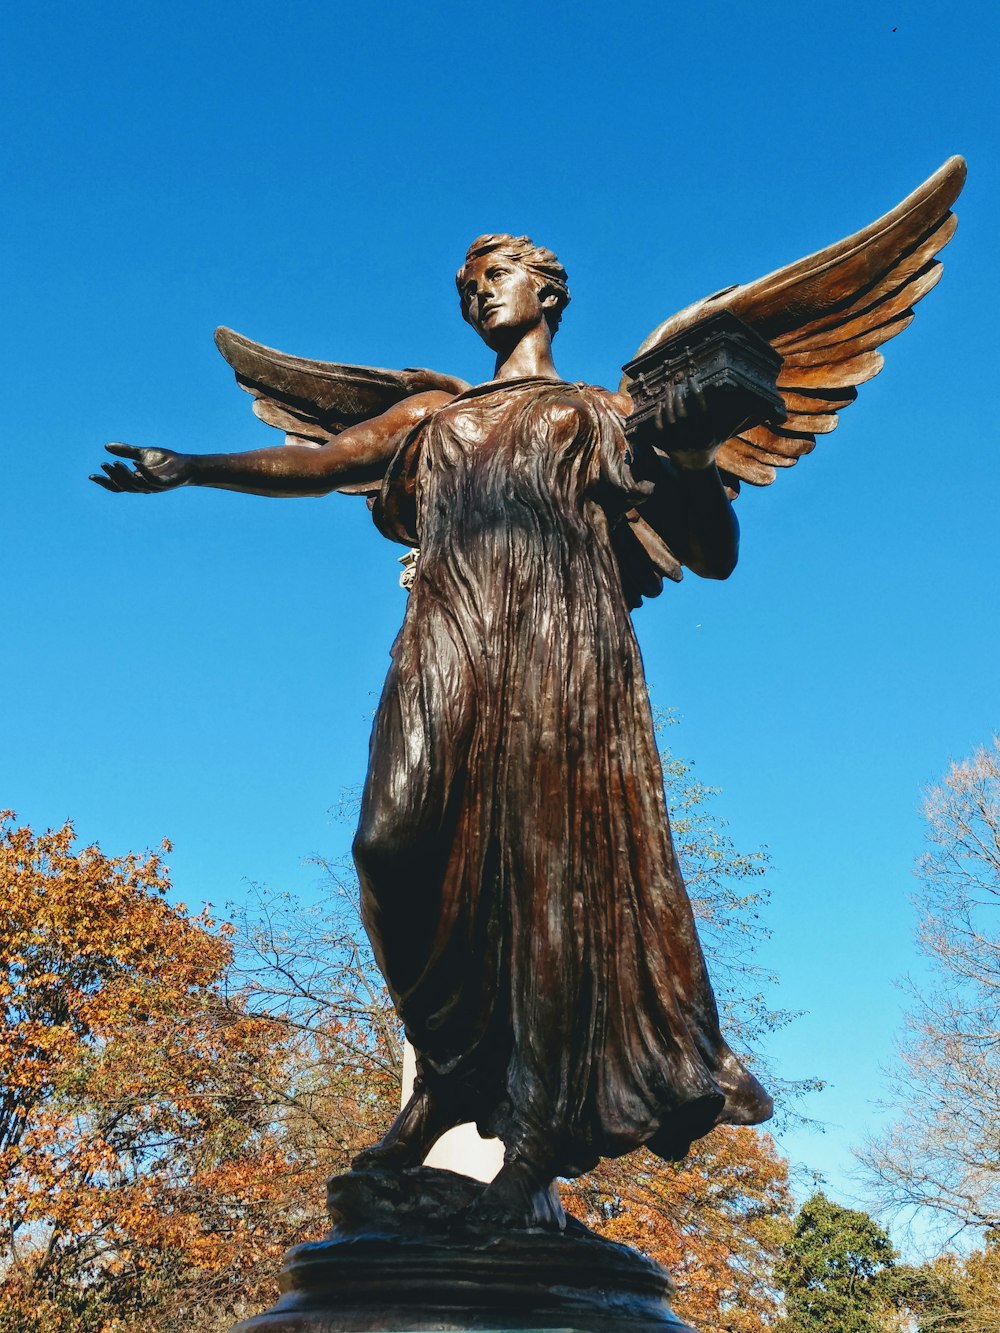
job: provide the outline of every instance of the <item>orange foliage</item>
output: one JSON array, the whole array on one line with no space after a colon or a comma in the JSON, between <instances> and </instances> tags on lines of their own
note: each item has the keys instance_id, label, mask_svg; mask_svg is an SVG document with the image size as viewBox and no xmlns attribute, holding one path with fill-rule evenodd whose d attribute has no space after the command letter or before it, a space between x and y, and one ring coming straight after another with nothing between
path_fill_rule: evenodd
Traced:
<instances>
[{"instance_id":1,"label":"orange foliage","mask_svg":"<svg viewBox=\"0 0 1000 1333\"><path fill-rule=\"evenodd\" d=\"M787 1166L769 1135L745 1128L720 1127L698 1142L682 1163L665 1163L645 1150L602 1164L595 1172L563 1186L564 1203L576 1215L606 1238L635 1247L663 1265L677 1283L676 1312L696 1327L711 1328L714 1333L763 1333L777 1322L781 1309L772 1274L792 1209Z\"/></svg>"},{"instance_id":2,"label":"orange foliage","mask_svg":"<svg viewBox=\"0 0 1000 1333\"><path fill-rule=\"evenodd\" d=\"M269 1303L280 1254L289 1243L322 1233L323 1179L329 1170L343 1168L368 1131L370 1098L344 1087L304 1088L293 1027L249 1010L243 996L226 993L232 957L228 928L167 901L168 876L159 854L108 858L96 846L75 851L72 826L38 836L0 815L0 1235L0 1270L5 1273L0 1319L2 1333L112 1333L153 1304L187 1328L190 1313L216 1302L222 1329L239 1313ZM312 1048L327 1052L327 1073L345 1039L335 1014L318 1026ZM322 1144L318 1118L334 1102L338 1112Z\"/></svg>"}]
</instances>

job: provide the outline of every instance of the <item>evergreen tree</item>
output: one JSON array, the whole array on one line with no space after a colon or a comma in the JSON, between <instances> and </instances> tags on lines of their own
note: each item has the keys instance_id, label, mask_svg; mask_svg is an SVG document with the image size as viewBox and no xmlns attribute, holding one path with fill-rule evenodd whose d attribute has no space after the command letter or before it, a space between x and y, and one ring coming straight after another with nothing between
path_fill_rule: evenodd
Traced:
<instances>
[{"instance_id":1,"label":"evergreen tree","mask_svg":"<svg viewBox=\"0 0 1000 1333\"><path fill-rule=\"evenodd\" d=\"M886 1317L895 1303L894 1276L897 1256L888 1235L866 1213L841 1207L818 1192L803 1205L795 1220L775 1275L785 1292L787 1316L782 1333L884 1333Z\"/></svg>"}]
</instances>

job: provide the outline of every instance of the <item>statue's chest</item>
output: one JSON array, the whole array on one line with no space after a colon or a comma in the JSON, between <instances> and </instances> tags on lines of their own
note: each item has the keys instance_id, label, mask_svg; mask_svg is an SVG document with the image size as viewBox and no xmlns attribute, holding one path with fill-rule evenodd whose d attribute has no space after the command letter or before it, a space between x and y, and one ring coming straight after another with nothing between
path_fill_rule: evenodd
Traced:
<instances>
[{"instance_id":1,"label":"statue's chest","mask_svg":"<svg viewBox=\"0 0 1000 1333\"><path fill-rule=\"evenodd\" d=\"M521 396L496 396L453 405L437 414L425 451L425 463L430 472L436 471L516 476L527 471L536 475L540 467L544 472L547 458L555 463L554 456L571 447L577 432L556 407L545 399L526 403Z\"/></svg>"}]
</instances>

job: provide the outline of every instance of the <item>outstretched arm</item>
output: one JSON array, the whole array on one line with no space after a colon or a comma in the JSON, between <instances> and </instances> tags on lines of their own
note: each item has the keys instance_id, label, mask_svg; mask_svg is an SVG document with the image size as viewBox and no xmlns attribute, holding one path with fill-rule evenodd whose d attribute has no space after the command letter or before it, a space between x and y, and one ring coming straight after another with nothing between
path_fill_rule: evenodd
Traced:
<instances>
[{"instance_id":1,"label":"outstretched arm","mask_svg":"<svg viewBox=\"0 0 1000 1333\"><path fill-rule=\"evenodd\" d=\"M449 401L453 395L436 390L409 397L377 417L345 429L328 444L316 448L300 445L283 445L239 453L198 455L109 443L108 451L135 464L132 468L121 462L102 465L104 475L94 474L90 478L110 491L151 494L185 485L200 485L270 496L319 496L340 488L361 488L385 470L405 436L426 416Z\"/></svg>"}]
</instances>

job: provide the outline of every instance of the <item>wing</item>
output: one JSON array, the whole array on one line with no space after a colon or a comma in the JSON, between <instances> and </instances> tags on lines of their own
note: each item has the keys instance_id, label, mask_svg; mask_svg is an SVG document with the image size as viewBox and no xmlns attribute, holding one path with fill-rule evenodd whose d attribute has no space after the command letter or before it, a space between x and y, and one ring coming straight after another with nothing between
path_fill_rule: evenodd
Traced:
<instances>
[{"instance_id":1,"label":"wing","mask_svg":"<svg viewBox=\"0 0 1000 1333\"><path fill-rule=\"evenodd\" d=\"M749 284L728 288L686 308L656 328L640 347L638 356L720 310L730 310L766 338L784 359L777 383L789 414L785 422L744 431L723 443L716 461L734 495L743 481L760 486L772 483L779 468L789 467L815 447L816 436L835 429L840 411L857 397L857 387L877 374L884 363L879 347L907 327L913 317L913 307L939 281L943 265L934 257L952 237L958 221L950 210L966 179L966 162L959 156L952 158L891 212L850 237Z\"/></svg>"},{"instance_id":2,"label":"wing","mask_svg":"<svg viewBox=\"0 0 1000 1333\"><path fill-rule=\"evenodd\" d=\"M215 332L215 341L224 358L234 370L238 384L254 397L253 412L263 421L285 432L286 443L318 447L330 442L342 429L382 414L399 401L418 393L438 389L455 395L471 387L463 380L424 369L391 370L318 361L295 357L261 345L223 326ZM340 489L361 494L371 493L378 488L380 476Z\"/></svg>"}]
</instances>

